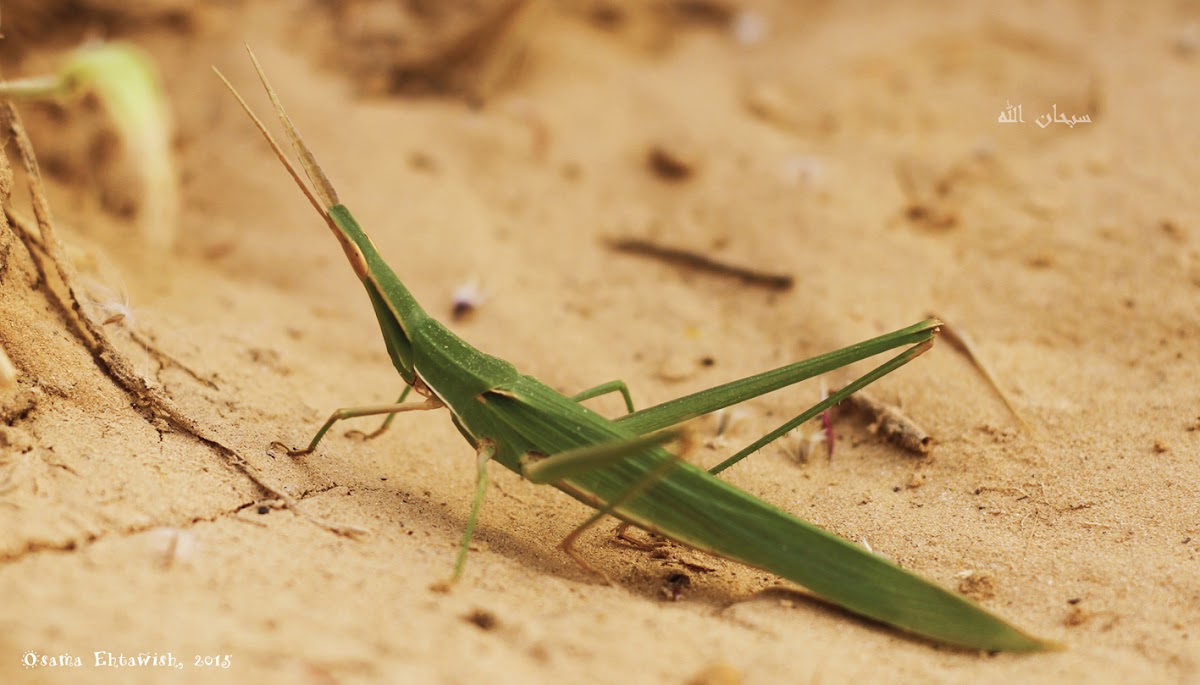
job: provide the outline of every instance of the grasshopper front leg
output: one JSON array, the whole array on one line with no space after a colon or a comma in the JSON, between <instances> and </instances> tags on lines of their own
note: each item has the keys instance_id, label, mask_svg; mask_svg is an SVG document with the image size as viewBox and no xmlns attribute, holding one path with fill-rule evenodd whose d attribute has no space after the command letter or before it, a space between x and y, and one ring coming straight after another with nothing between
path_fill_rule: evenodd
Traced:
<instances>
[{"instance_id":1,"label":"grasshopper front leg","mask_svg":"<svg viewBox=\"0 0 1200 685\"><path fill-rule=\"evenodd\" d=\"M345 436L357 435L361 436L363 440L372 440L384 434L389 428L398 413L393 412L388 414L385 419L378 428L368 434L358 430L350 430L346 432ZM412 391L412 386L406 386L394 404L401 405Z\"/></svg>"},{"instance_id":2,"label":"grasshopper front leg","mask_svg":"<svg viewBox=\"0 0 1200 685\"><path fill-rule=\"evenodd\" d=\"M389 429L397 414L408 411L439 408L441 403L431 406L421 406L430 402L420 403L415 406L404 403L413 389L411 385L406 387L394 403L387 405L379 405L336 409L305 449L287 451L290 456L301 456L313 452L319 443L335 423L347 419L366 416L386 414L386 418L377 429L369 433L356 430L347 431L346 435L359 435L365 440L372 440L382 435ZM628 414L633 414L636 410L627 384L623 380L617 379L592 387L571 397L571 401L578 402L616 392L622 395Z\"/></svg>"},{"instance_id":3,"label":"grasshopper front leg","mask_svg":"<svg viewBox=\"0 0 1200 685\"><path fill-rule=\"evenodd\" d=\"M442 402L434 398L430 398L419 402L398 403L355 407L336 409L321 427L305 449L288 449L287 453L291 456L302 456L313 452L319 443L334 424L339 421L351 418L386 414L393 416L398 413L412 411L430 410L440 408L444 406Z\"/></svg>"},{"instance_id":4,"label":"grasshopper front leg","mask_svg":"<svg viewBox=\"0 0 1200 685\"><path fill-rule=\"evenodd\" d=\"M636 411L627 385L623 380L618 379L604 383L583 391L569 398L570 400L578 403L582 401L614 392L619 392L622 396L625 402L629 414L633 414Z\"/></svg>"}]
</instances>

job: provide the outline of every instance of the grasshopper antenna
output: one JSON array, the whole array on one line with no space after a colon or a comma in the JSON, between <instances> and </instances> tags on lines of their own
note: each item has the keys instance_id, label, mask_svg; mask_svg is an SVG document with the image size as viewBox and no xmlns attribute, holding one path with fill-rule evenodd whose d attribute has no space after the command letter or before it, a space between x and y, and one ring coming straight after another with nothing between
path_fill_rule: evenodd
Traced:
<instances>
[{"instance_id":1,"label":"grasshopper antenna","mask_svg":"<svg viewBox=\"0 0 1200 685\"><path fill-rule=\"evenodd\" d=\"M321 169L314 156L306 145L284 109L259 62L247 44L247 51L263 85L276 110L277 115L284 127L293 146L297 153L316 194L324 203L327 208L339 204L336 191Z\"/></svg>"},{"instance_id":2,"label":"grasshopper antenna","mask_svg":"<svg viewBox=\"0 0 1200 685\"><path fill-rule=\"evenodd\" d=\"M247 44L247 51L297 154L308 178L312 184L312 188L306 183L283 149L238 91L219 69L214 66L213 70L224 83L264 137L280 161L309 201L322 217L339 242L360 279L366 277L368 269L362 252L338 226L330 214L329 209L339 204L336 192L309 149L302 140L297 130L286 113L255 55Z\"/></svg>"},{"instance_id":3,"label":"grasshopper antenna","mask_svg":"<svg viewBox=\"0 0 1200 685\"><path fill-rule=\"evenodd\" d=\"M221 71L217 67L213 66L214 71L237 100L243 109L264 137L280 161L284 166L312 205L322 216L326 216L326 210L305 182L282 148L274 138L271 133L238 91Z\"/></svg>"}]
</instances>

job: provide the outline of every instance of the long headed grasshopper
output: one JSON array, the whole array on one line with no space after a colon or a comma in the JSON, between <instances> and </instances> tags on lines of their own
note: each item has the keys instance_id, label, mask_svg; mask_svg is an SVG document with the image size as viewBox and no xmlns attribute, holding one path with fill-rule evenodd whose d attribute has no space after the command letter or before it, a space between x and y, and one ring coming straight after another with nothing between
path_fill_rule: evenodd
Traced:
<instances>
[{"instance_id":1,"label":"long headed grasshopper","mask_svg":"<svg viewBox=\"0 0 1200 685\"><path fill-rule=\"evenodd\" d=\"M336 238L367 293L378 320L388 354L407 388L396 404L337 410L305 448L292 454L310 453L335 422L351 417L419 410L447 410L455 427L477 452L477 489L452 577L460 577L486 489L488 462L494 461L534 482L548 483L599 511L564 541L562 548L587 567L571 545L579 531L607 515L697 549L778 574L851 611L935 641L974 649L1036 651L1055 646L1022 632L966 598L946 590L858 546L791 515L719 479L714 474L749 455L930 348L940 322L933 319L842 349L634 412L625 383L615 380L569 398L510 364L472 347L423 310L343 204L286 114L257 60L250 55L312 187L308 186L286 154L230 83L225 81ZM710 472L690 465L664 448L680 423L898 347L906 350L741 450ZM610 392L622 392L630 412L612 420L584 407L580 401ZM422 399L405 402L411 391Z\"/></svg>"}]
</instances>

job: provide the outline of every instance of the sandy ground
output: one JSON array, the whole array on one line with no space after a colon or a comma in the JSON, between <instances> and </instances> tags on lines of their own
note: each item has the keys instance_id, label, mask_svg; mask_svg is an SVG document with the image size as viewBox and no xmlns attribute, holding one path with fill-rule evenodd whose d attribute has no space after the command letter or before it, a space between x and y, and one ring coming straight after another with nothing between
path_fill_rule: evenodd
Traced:
<instances>
[{"instance_id":1,"label":"sandy ground","mask_svg":"<svg viewBox=\"0 0 1200 685\"><path fill-rule=\"evenodd\" d=\"M0 229L0 341L20 374L0 400L0 681L16 683L485 683L1200 682L1200 375L1195 343L1200 332L1199 90L1200 8L1184 3L1017 3L876 9L876 3L744 3L755 14L732 32L716 3L671 16L637 3L580 3L548 10L528 32L524 61L492 84L479 110L456 96L394 93L376 41L338 52L336 39L386 33L390 14L334 16L323 4L225 3L200 15L149 9L134 19L113 10L68 22L4 11L6 76L37 74L89 31L133 40L157 58L176 114L183 185L179 246L165 256L138 246L135 218L109 211L99 188L107 175L89 146L69 130L75 118L24 105L63 239L98 302L127 300L134 317L106 327L133 364L197 421L318 516L371 530L359 542L334 535L281 508L210 446L145 416L85 350L9 228ZM655 556L616 543L607 524L584 536L581 551L617 582L605 587L554 547L588 512L572 499L496 468L464 580L447 595L430 589L449 573L473 492L472 453L442 414L401 416L389 434L369 443L334 431L316 455L294 460L269 447L274 439L300 445L334 407L390 401L399 389L361 288L333 242L210 71L215 63L265 108L240 43L250 41L329 175L401 277L434 314L449 318L455 288L476 279L487 299L454 330L567 393L619 376L643 406L870 337L938 313L968 333L1031 428L1022 428L963 354L945 343L875 387L936 436L933 452L916 458L872 435L864 418L838 413L836 455L797 460L795 439L771 447L727 473L734 484L978 600L1029 631L1068 644L1067 651L1029 656L983 655L933 647L804 599L767 574L677 548ZM784 293L612 251L606 241L632 236L795 277ZM692 455L710 465L817 399L812 382L746 404L721 441ZM173 654L182 670L94 667L95 652ZM159 363L129 339L130 326L216 386ZM448 80L460 90L481 84L487 51ZM655 149L681 164L682 179L666 178L646 161ZM82 667L22 666L29 654L82 659ZM674 602L664 592L681 572L691 583ZM1091 121L1038 123L1049 112ZM616 414L620 402L603 397L595 407ZM1010 104L1024 121L997 120ZM27 207L19 172L14 204Z\"/></svg>"}]
</instances>

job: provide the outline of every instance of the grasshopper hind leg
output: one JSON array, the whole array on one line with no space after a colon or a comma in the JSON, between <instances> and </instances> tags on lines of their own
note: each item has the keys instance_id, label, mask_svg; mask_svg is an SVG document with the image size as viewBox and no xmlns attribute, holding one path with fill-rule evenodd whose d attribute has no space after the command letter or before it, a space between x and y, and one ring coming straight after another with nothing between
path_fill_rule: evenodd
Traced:
<instances>
[{"instance_id":1,"label":"grasshopper hind leg","mask_svg":"<svg viewBox=\"0 0 1200 685\"><path fill-rule=\"evenodd\" d=\"M617 496L569 533L558 546L584 569L598 575L606 585L612 585L611 581L606 574L588 562L575 547L575 542L585 531L592 527L618 507L638 496L664 478L675 467L679 460L679 456L673 455L671 459L665 461L655 469L633 484L624 492ZM622 522L618 534L622 539L631 540L627 535L628 523Z\"/></svg>"},{"instance_id":2,"label":"grasshopper hind leg","mask_svg":"<svg viewBox=\"0 0 1200 685\"><path fill-rule=\"evenodd\" d=\"M646 450L683 436L685 452L690 444L685 431L668 430L647 435L575 449L535 460L529 455L522 459L524 475L534 482L552 482L564 480L644 454ZM642 494L669 474L681 459L673 453L655 468L604 504L592 515L568 534L559 545L560 549L574 560L581 568L598 576L607 584L612 584L607 575L587 561L574 546L583 533L619 507Z\"/></svg>"}]
</instances>

